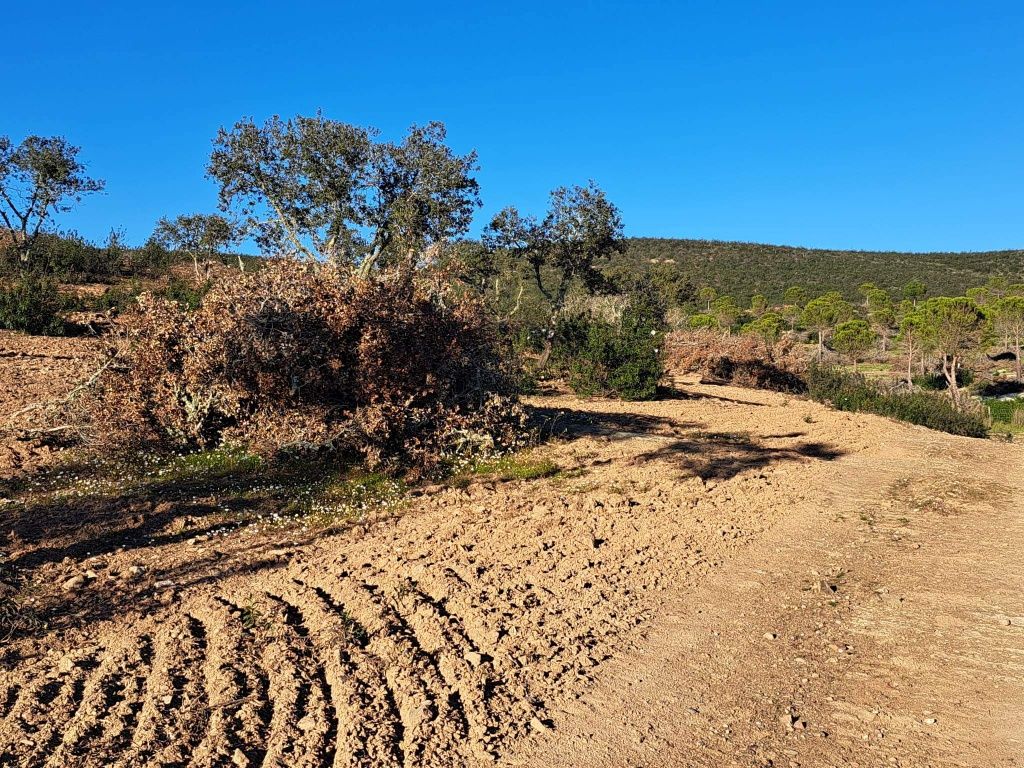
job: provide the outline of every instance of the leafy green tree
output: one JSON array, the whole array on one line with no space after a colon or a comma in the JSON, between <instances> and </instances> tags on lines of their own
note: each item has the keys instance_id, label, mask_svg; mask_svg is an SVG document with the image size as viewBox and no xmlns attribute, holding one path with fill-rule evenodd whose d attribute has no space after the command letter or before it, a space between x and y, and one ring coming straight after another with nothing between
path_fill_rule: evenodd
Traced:
<instances>
[{"instance_id":1,"label":"leafy green tree","mask_svg":"<svg viewBox=\"0 0 1024 768\"><path fill-rule=\"evenodd\" d=\"M1024 296L1016 295L1007 295L997 301L994 308L994 320L997 330L1009 341L1015 355L1015 374L1018 381L1022 380L1022 364L1021 360L1022 342L1024 338Z\"/></svg>"},{"instance_id":2,"label":"leafy green tree","mask_svg":"<svg viewBox=\"0 0 1024 768\"><path fill-rule=\"evenodd\" d=\"M913 386L913 377L912 366L916 357L921 357L923 373L923 356L928 343L928 331L923 314L920 310L913 308L908 299L902 313L897 338L907 358L906 381L908 386Z\"/></svg>"},{"instance_id":3,"label":"leafy green tree","mask_svg":"<svg viewBox=\"0 0 1024 768\"><path fill-rule=\"evenodd\" d=\"M807 301L807 292L802 286L791 286L785 290L783 300L784 305L783 312L784 316L789 323L791 330L795 330L798 321L803 308Z\"/></svg>"},{"instance_id":4,"label":"leafy green tree","mask_svg":"<svg viewBox=\"0 0 1024 768\"><path fill-rule=\"evenodd\" d=\"M768 307L768 300L763 294L756 294L751 298L750 311L755 317L759 317L767 311Z\"/></svg>"},{"instance_id":5,"label":"leafy green tree","mask_svg":"<svg viewBox=\"0 0 1024 768\"><path fill-rule=\"evenodd\" d=\"M980 306L985 306L989 300L989 296L988 289L983 286L981 287L974 287L968 288L965 292L966 297L970 299Z\"/></svg>"},{"instance_id":6,"label":"leafy green tree","mask_svg":"<svg viewBox=\"0 0 1024 768\"><path fill-rule=\"evenodd\" d=\"M857 289L859 294L863 297L863 306L866 312L868 308L870 294L880 289L872 282L864 282L859 285Z\"/></svg>"},{"instance_id":7,"label":"leafy green tree","mask_svg":"<svg viewBox=\"0 0 1024 768\"><path fill-rule=\"evenodd\" d=\"M15 147L8 136L0 136L0 219L14 241L10 244L22 263L27 264L30 260L33 248L41 233L45 232L56 214L68 212L86 195L101 192L104 188L104 182L87 175L85 166L78 158L80 148L70 144L62 137L29 136Z\"/></svg>"},{"instance_id":8,"label":"leafy green tree","mask_svg":"<svg viewBox=\"0 0 1024 768\"><path fill-rule=\"evenodd\" d=\"M924 283L918 280L911 280L902 288L902 295L904 299L911 301L915 308L918 303L927 293L927 288Z\"/></svg>"},{"instance_id":9,"label":"leafy green tree","mask_svg":"<svg viewBox=\"0 0 1024 768\"><path fill-rule=\"evenodd\" d=\"M717 322L715 318L708 314L701 313L690 316L687 320L687 327L692 330L705 329L709 329L717 327Z\"/></svg>"},{"instance_id":10,"label":"leafy green tree","mask_svg":"<svg viewBox=\"0 0 1024 768\"><path fill-rule=\"evenodd\" d=\"M867 322L860 319L853 319L841 323L837 326L832 337L832 345L839 352L851 358L854 368L854 372L857 372L860 359L869 351L876 341L876 335Z\"/></svg>"},{"instance_id":11,"label":"leafy green tree","mask_svg":"<svg viewBox=\"0 0 1024 768\"><path fill-rule=\"evenodd\" d=\"M653 266L649 272L649 277L669 308L683 306L692 300L695 294L695 289L692 283L686 277L682 270L671 264L660 263Z\"/></svg>"},{"instance_id":12,"label":"leafy green tree","mask_svg":"<svg viewBox=\"0 0 1024 768\"><path fill-rule=\"evenodd\" d=\"M897 324L896 309L889 294L883 289L873 288L865 296L865 302L867 317L872 329L876 334L881 343L881 351L883 355L887 350L889 338L893 335Z\"/></svg>"},{"instance_id":13,"label":"leafy green tree","mask_svg":"<svg viewBox=\"0 0 1024 768\"><path fill-rule=\"evenodd\" d=\"M893 307L893 302L888 292L883 289L877 288L872 288L865 296L864 306L868 313L881 309Z\"/></svg>"},{"instance_id":14,"label":"leafy green tree","mask_svg":"<svg viewBox=\"0 0 1024 768\"><path fill-rule=\"evenodd\" d=\"M202 279L199 263L201 259L210 259L219 257L223 250L237 241L236 231L231 222L224 217L216 214L182 214L173 219L161 218L158 222L152 237L153 241L168 249L184 252L192 258L197 279ZM238 259L239 269L244 272L244 263L239 255Z\"/></svg>"},{"instance_id":15,"label":"leafy green tree","mask_svg":"<svg viewBox=\"0 0 1024 768\"><path fill-rule=\"evenodd\" d=\"M728 333L741 314L741 310L734 300L732 296L720 296L712 302L710 309L710 314L715 317L718 327Z\"/></svg>"},{"instance_id":16,"label":"leafy green tree","mask_svg":"<svg viewBox=\"0 0 1024 768\"><path fill-rule=\"evenodd\" d=\"M986 317L974 301L966 297L937 297L928 300L921 305L925 328L934 343L935 349L940 358L942 372L946 380L951 398L958 406L962 400L957 378L966 358L978 351L986 330Z\"/></svg>"},{"instance_id":17,"label":"leafy green tree","mask_svg":"<svg viewBox=\"0 0 1024 768\"><path fill-rule=\"evenodd\" d=\"M633 264L618 262L602 270L609 290L625 295L640 290L654 289L667 308L683 307L694 299L696 289L679 268L670 263L657 263L646 269L637 269Z\"/></svg>"},{"instance_id":18,"label":"leafy green tree","mask_svg":"<svg viewBox=\"0 0 1024 768\"><path fill-rule=\"evenodd\" d=\"M381 262L414 262L416 254L433 244L445 242L466 232L479 201L477 181L470 175L477 169L475 152L459 157L445 144L446 132L441 122L412 127L402 143L376 142L377 132L324 118L320 113L313 117L298 117L285 121L275 115L260 126L249 119L240 120L231 130L219 129L207 171L220 185L221 210L236 210L246 231L265 252L357 263L365 273Z\"/></svg>"},{"instance_id":19,"label":"leafy green tree","mask_svg":"<svg viewBox=\"0 0 1024 768\"><path fill-rule=\"evenodd\" d=\"M985 286L987 292L990 300L995 302L1001 299L1010 292L1010 285L1008 279L1001 275L996 275L988 279Z\"/></svg>"},{"instance_id":20,"label":"leafy green tree","mask_svg":"<svg viewBox=\"0 0 1024 768\"><path fill-rule=\"evenodd\" d=\"M444 265L454 268L456 276L466 284L482 294L486 293L492 282L501 271L499 264L481 243L474 241L462 241L453 244L445 253Z\"/></svg>"},{"instance_id":21,"label":"leafy green tree","mask_svg":"<svg viewBox=\"0 0 1024 768\"><path fill-rule=\"evenodd\" d=\"M706 311L710 312L712 303L718 296L718 292L714 287L708 286L702 286L698 292L698 297L703 304L705 305Z\"/></svg>"},{"instance_id":22,"label":"leafy green tree","mask_svg":"<svg viewBox=\"0 0 1024 768\"><path fill-rule=\"evenodd\" d=\"M491 252L508 255L528 265L537 288L549 303L552 316L557 315L563 307L570 288L577 283L589 293L596 293L608 285L597 265L600 261L625 250L621 216L617 208L593 181L588 186L559 187L550 194L549 210L543 220L521 215L514 207L505 208L495 216L483 234L483 241Z\"/></svg>"},{"instance_id":23,"label":"leafy green tree","mask_svg":"<svg viewBox=\"0 0 1024 768\"><path fill-rule=\"evenodd\" d=\"M441 122L432 122L424 126L413 126L401 143L375 142L371 148L370 161L366 170L366 185L361 187L357 205L358 223L365 229L370 247L370 264L382 259L392 262L402 259L412 260L415 254L430 245L441 244L464 234L469 229L475 209L481 205L478 182L471 176L478 169L476 152L457 156L446 143L446 127Z\"/></svg>"},{"instance_id":24,"label":"leafy green tree","mask_svg":"<svg viewBox=\"0 0 1024 768\"><path fill-rule=\"evenodd\" d=\"M817 357L819 363L823 358L825 338L837 324L850 318L853 313L852 308L839 292L833 291L808 302L801 315L801 324L816 333L818 342Z\"/></svg>"},{"instance_id":25,"label":"leafy green tree","mask_svg":"<svg viewBox=\"0 0 1024 768\"><path fill-rule=\"evenodd\" d=\"M801 307L807 302L808 298L806 290L800 286L791 286L785 291L783 300L785 304Z\"/></svg>"},{"instance_id":26,"label":"leafy green tree","mask_svg":"<svg viewBox=\"0 0 1024 768\"><path fill-rule=\"evenodd\" d=\"M756 334L760 336L769 344L774 344L781 336L785 324L785 320L782 315L776 312L768 311L743 326L742 332Z\"/></svg>"}]
</instances>

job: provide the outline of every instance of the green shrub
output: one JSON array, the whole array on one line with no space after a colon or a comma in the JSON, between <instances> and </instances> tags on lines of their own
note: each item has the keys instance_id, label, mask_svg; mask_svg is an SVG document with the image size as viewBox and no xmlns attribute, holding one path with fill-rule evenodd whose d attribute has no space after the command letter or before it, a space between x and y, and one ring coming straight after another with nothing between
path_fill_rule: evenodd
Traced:
<instances>
[{"instance_id":1,"label":"green shrub","mask_svg":"<svg viewBox=\"0 0 1024 768\"><path fill-rule=\"evenodd\" d=\"M717 321L711 315L705 314L696 314L687 318L687 327L692 330L701 329L709 329L718 327Z\"/></svg>"},{"instance_id":2,"label":"green shrub","mask_svg":"<svg viewBox=\"0 0 1024 768\"><path fill-rule=\"evenodd\" d=\"M93 302L93 308L100 311L113 310L120 312L136 307L138 298L145 288L138 278L133 279L108 287L104 293ZM210 289L213 283L209 280L198 285L191 281L172 275L166 288L153 292L156 296L173 301L186 310L195 310L199 305L203 297Z\"/></svg>"},{"instance_id":3,"label":"green shrub","mask_svg":"<svg viewBox=\"0 0 1024 768\"><path fill-rule=\"evenodd\" d=\"M988 410L993 421L1005 424L1014 424L1015 413L1024 415L1024 399L1017 399L987 399L983 401Z\"/></svg>"},{"instance_id":4,"label":"green shrub","mask_svg":"<svg viewBox=\"0 0 1024 768\"><path fill-rule=\"evenodd\" d=\"M127 282L118 283L107 288L100 296L96 298L93 304L94 309L101 311L114 310L118 312L122 312L136 305L136 301L143 289L141 282L137 279L133 279Z\"/></svg>"},{"instance_id":5,"label":"green shrub","mask_svg":"<svg viewBox=\"0 0 1024 768\"><path fill-rule=\"evenodd\" d=\"M92 244L76 233L70 232L64 234L46 233L40 234L33 247L32 262L37 269L46 274L56 276L65 281L77 282L98 279L104 279L114 274L115 266L108 252L104 249Z\"/></svg>"},{"instance_id":6,"label":"green shrub","mask_svg":"<svg viewBox=\"0 0 1024 768\"><path fill-rule=\"evenodd\" d=\"M142 273L154 275L165 273L173 264L182 260L180 255L167 249L157 241L151 238L141 247L130 251L127 256L125 265L130 273Z\"/></svg>"},{"instance_id":7,"label":"green shrub","mask_svg":"<svg viewBox=\"0 0 1024 768\"><path fill-rule=\"evenodd\" d=\"M877 384L867 381L862 375L846 373L835 368L811 365L808 371L808 391L812 399L829 403L838 410L868 412L954 434L975 437L985 437L988 431L984 414L970 409L959 410L947 396L933 392L887 392Z\"/></svg>"},{"instance_id":8,"label":"green shrub","mask_svg":"<svg viewBox=\"0 0 1024 768\"><path fill-rule=\"evenodd\" d=\"M637 292L631 298L618 323L587 314L581 314L561 319L557 327L554 354L566 373L569 386L582 396L602 395L619 397L625 400L650 400L656 396L658 383L663 372L660 350L663 337L664 309L655 295L647 292Z\"/></svg>"},{"instance_id":9,"label":"green shrub","mask_svg":"<svg viewBox=\"0 0 1024 768\"><path fill-rule=\"evenodd\" d=\"M752 333L760 336L768 344L775 344L780 338L785 327L785 322L783 317L777 312L768 311L752 321L743 325L742 328L742 333Z\"/></svg>"},{"instance_id":10,"label":"green shrub","mask_svg":"<svg viewBox=\"0 0 1024 768\"><path fill-rule=\"evenodd\" d=\"M185 310L195 310L199 306L202 299L212 286L212 281L208 280L198 285L190 281L171 275L167 288L160 294L165 298L176 302Z\"/></svg>"},{"instance_id":11,"label":"green shrub","mask_svg":"<svg viewBox=\"0 0 1024 768\"><path fill-rule=\"evenodd\" d=\"M27 272L5 285L0 285L0 328L23 331L33 334L62 335L64 331L64 323L59 314L62 307L62 300L55 282L32 273Z\"/></svg>"},{"instance_id":12,"label":"green shrub","mask_svg":"<svg viewBox=\"0 0 1024 768\"><path fill-rule=\"evenodd\" d=\"M918 388L930 391L943 391L948 389L948 384L943 374L936 372L932 372L921 375L914 376L912 379L913 384ZM975 378L971 370L964 368L960 368L957 372L957 383L960 388L965 387L974 382Z\"/></svg>"}]
</instances>

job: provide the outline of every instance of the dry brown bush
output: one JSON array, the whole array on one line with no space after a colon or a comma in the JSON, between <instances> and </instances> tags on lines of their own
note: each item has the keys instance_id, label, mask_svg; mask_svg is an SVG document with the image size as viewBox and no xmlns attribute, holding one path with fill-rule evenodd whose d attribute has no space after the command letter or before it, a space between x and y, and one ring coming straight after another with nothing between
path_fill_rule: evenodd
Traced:
<instances>
[{"instance_id":1,"label":"dry brown bush","mask_svg":"<svg viewBox=\"0 0 1024 768\"><path fill-rule=\"evenodd\" d=\"M362 278L330 265L280 260L253 274L219 280L194 312L144 294L138 312L124 319L116 353L120 361L102 376L89 408L93 432L103 445L185 450L231 442L267 456L314 450L358 454L369 466L392 465L429 471L448 459L476 448L508 448L522 436L525 417L512 395L499 345L480 304L445 288L446 280L422 280L407 268Z\"/></svg>"},{"instance_id":2,"label":"dry brown bush","mask_svg":"<svg viewBox=\"0 0 1024 768\"><path fill-rule=\"evenodd\" d=\"M674 331L666 335L664 346L666 371L680 373L693 373L742 386L786 392L802 392L807 389L803 377L806 370L806 360L800 355L794 342L786 336L771 345L757 334L723 335L721 331L706 329Z\"/></svg>"}]
</instances>

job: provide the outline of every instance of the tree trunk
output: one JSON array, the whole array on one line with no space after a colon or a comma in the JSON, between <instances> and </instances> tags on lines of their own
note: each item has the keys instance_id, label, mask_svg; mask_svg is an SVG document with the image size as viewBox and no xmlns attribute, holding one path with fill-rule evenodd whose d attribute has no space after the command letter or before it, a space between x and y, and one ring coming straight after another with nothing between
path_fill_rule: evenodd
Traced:
<instances>
[{"instance_id":1,"label":"tree trunk","mask_svg":"<svg viewBox=\"0 0 1024 768\"><path fill-rule=\"evenodd\" d=\"M948 390L955 405L959 408L960 402L960 393L957 381L957 376L958 360L955 355L951 356L943 355L942 362L942 370L947 383Z\"/></svg>"},{"instance_id":2,"label":"tree trunk","mask_svg":"<svg viewBox=\"0 0 1024 768\"><path fill-rule=\"evenodd\" d=\"M823 331L819 329L818 334L818 349L817 360L820 365L823 357Z\"/></svg>"},{"instance_id":3,"label":"tree trunk","mask_svg":"<svg viewBox=\"0 0 1024 768\"><path fill-rule=\"evenodd\" d=\"M542 353L537 363L538 369L542 370L546 368L549 359L552 352L553 346L552 340L548 338L544 338Z\"/></svg>"}]
</instances>

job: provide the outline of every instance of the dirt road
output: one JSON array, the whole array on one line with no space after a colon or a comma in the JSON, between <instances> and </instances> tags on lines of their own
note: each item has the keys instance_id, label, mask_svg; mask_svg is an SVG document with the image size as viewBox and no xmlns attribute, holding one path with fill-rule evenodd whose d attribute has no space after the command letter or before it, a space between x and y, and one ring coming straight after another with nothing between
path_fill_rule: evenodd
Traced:
<instances>
[{"instance_id":1,"label":"dirt road","mask_svg":"<svg viewBox=\"0 0 1024 768\"><path fill-rule=\"evenodd\" d=\"M636 405L549 396L534 403L564 437L537 450L564 470L548 479L428 489L398 518L379 519L330 537L284 538L243 530L222 535L202 524L183 529L169 513L166 528L124 546L100 537L77 549L22 539L11 555L12 564L41 569L59 583L87 570L93 574L65 598L94 608L95 620L80 629L46 633L7 649L0 677L0 764L66 766L552 765L557 766L1017 765L1021 762L1024 689L1024 516L1018 491L1024 476L1024 452L1017 446L952 437L871 417L836 413L813 403L742 389L686 385L676 399Z\"/></svg>"},{"instance_id":2,"label":"dirt road","mask_svg":"<svg viewBox=\"0 0 1024 768\"><path fill-rule=\"evenodd\" d=\"M563 766L790 766L1014 766L1024 763L1024 570L1019 564L1024 535L1024 513L1019 490L1024 471L1019 451L893 426L891 441L818 468L811 493L778 524L696 587L668 594L640 650L610 662L595 689L554 717L563 727L521 749L508 764ZM857 441L877 430L878 423L853 417L849 436Z\"/></svg>"}]
</instances>

